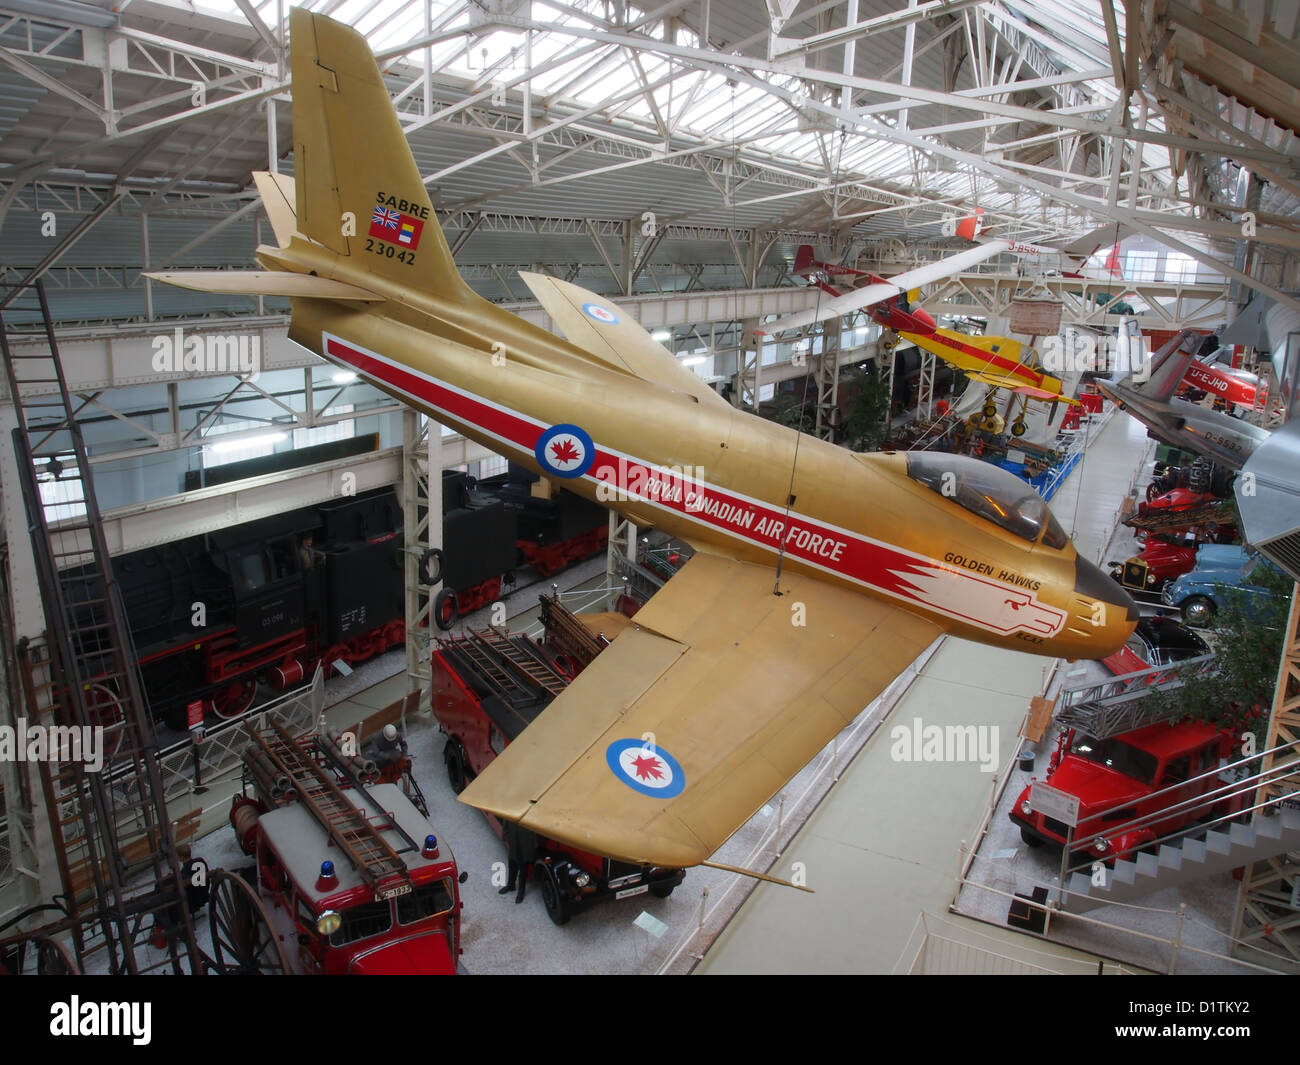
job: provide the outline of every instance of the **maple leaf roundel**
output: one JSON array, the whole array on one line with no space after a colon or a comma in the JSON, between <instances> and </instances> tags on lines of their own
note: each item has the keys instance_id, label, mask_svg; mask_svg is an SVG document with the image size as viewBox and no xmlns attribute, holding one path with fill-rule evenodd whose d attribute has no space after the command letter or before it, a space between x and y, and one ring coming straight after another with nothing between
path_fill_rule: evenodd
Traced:
<instances>
[{"instance_id":1,"label":"maple leaf roundel","mask_svg":"<svg viewBox=\"0 0 1300 1065\"><path fill-rule=\"evenodd\" d=\"M643 795L664 799L680 795L685 786L685 775L678 761L660 746L650 745L639 739L621 739L610 744L606 753L607 764L618 780Z\"/></svg>"},{"instance_id":2,"label":"maple leaf roundel","mask_svg":"<svg viewBox=\"0 0 1300 1065\"><path fill-rule=\"evenodd\" d=\"M595 457L595 449L591 437L578 426L570 424L559 424L551 427L541 434L535 448L535 455L543 473L549 476L564 478L576 478L582 476L591 466Z\"/></svg>"}]
</instances>

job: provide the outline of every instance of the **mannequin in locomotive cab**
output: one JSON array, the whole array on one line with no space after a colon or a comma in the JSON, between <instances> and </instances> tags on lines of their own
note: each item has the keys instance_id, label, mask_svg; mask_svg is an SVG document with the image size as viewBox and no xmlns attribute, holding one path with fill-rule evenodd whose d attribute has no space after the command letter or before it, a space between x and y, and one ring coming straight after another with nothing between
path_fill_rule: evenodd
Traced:
<instances>
[{"instance_id":1,"label":"mannequin in locomotive cab","mask_svg":"<svg viewBox=\"0 0 1300 1065\"><path fill-rule=\"evenodd\" d=\"M303 571L310 570L324 562L325 556L321 551L315 549L313 545L314 541L313 535L308 533L300 540L299 552L300 566Z\"/></svg>"}]
</instances>

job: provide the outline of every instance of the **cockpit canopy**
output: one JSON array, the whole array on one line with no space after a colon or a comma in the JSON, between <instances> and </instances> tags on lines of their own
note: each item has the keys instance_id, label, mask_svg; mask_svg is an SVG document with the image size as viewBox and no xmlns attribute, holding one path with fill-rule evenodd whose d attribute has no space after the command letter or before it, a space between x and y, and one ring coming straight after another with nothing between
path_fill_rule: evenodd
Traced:
<instances>
[{"instance_id":1,"label":"cockpit canopy","mask_svg":"<svg viewBox=\"0 0 1300 1065\"><path fill-rule=\"evenodd\" d=\"M1063 549L1069 542L1068 536L1058 524L1044 500L1025 482L1011 473L985 462L965 456L927 452L907 452L906 457L908 475L936 492L1026 541L1043 543L1050 548Z\"/></svg>"}]
</instances>

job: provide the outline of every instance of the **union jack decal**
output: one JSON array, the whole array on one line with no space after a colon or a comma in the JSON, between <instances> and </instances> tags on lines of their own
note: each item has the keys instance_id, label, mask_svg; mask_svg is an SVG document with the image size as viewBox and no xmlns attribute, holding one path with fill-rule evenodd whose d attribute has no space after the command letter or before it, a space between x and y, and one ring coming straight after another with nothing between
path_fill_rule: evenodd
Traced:
<instances>
[{"instance_id":1,"label":"union jack decal","mask_svg":"<svg viewBox=\"0 0 1300 1065\"><path fill-rule=\"evenodd\" d=\"M397 229L401 220L401 216L399 212L380 206L375 206L372 216L372 225L378 225L390 229Z\"/></svg>"}]
</instances>

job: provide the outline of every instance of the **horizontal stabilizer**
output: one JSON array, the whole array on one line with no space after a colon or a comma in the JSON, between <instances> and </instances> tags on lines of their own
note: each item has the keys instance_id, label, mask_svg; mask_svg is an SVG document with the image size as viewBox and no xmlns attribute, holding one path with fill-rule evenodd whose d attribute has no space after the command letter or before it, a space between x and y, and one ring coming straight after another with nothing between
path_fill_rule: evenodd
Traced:
<instances>
[{"instance_id":1,"label":"horizontal stabilizer","mask_svg":"<svg viewBox=\"0 0 1300 1065\"><path fill-rule=\"evenodd\" d=\"M378 302L385 298L360 287L322 277L273 271L230 271L196 270L192 271L146 272L145 277L179 287L211 293L238 294Z\"/></svg>"},{"instance_id":2,"label":"horizontal stabilizer","mask_svg":"<svg viewBox=\"0 0 1300 1065\"><path fill-rule=\"evenodd\" d=\"M295 201L295 187L293 178L282 174L255 170L253 177L277 241L281 248L287 247L297 228L297 221Z\"/></svg>"},{"instance_id":3,"label":"horizontal stabilizer","mask_svg":"<svg viewBox=\"0 0 1300 1065\"><path fill-rule=\"evenodd\" d=\"M588 352L602 363L642 379L694 397L701 402L729 405L704 380L682 365L670 351L657 341L623 309L615 307L604 298L570 283L536 273L520 271L520 276L569 341Z\"/></svg>"}]
</instances>

